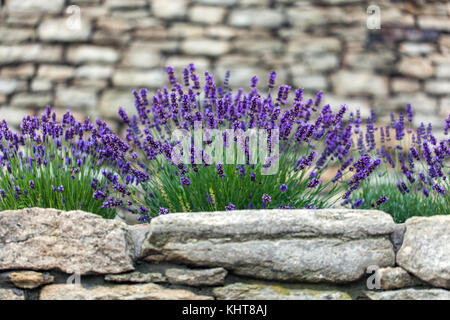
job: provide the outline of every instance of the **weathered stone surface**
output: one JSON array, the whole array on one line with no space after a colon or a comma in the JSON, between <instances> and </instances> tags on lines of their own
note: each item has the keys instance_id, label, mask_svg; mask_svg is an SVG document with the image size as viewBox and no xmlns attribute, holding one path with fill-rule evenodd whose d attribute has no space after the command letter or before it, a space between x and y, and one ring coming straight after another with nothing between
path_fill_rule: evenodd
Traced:
<instances>
[{"instance_id":1,"label":"weathered stone surface","mask_svg":"<svg viewBox=\"0 0 450 320\"><path fill-rule=\"evenodd\" d=\"M53 99L52 93L42 92L36 92L28 93L24 92L20 93L14 95L11 101L11 104L13 107L26 108L30 107L41 108L51 104Z\"/></svg>"},{"instance_id":2,"label":"weathered stone surface","mask_svg":"<svg viewBox=\"0 0 450 320\"><path fill-rule=\"evenodd\" d=\"M359 94L367 94L385 96L388 91L388 85L387 78L382 76L366 72L339 71L331 77L334 88L334 93L344 95Z\"/></svg>"},{"instance_id":3,"label":"weathered stone surface","mask_svg":"<svg viewBox=\"0 0 450 320\"><path fill-rule=\"evenodd\" d=\"M398 71L402 74L413 77L421 79L429 78L429 77L433 76L434 72L434 68L429 60L425 58L421 57L404 57L400 62L398 66Z\"/></svg>"},{"instance_id":4,"label":"weathered stone surface","mask_svg":"<svg viewBox=\"0 0 450 320\"><path fill-rule=\"evenodd\" d=\"M413 80L405 78L394 78L391 83L393 92L397 93L402 92L400 93L409 92L418 92L420 89L420 84L418 80Z\"/></svg>"},{"instance_id":5,"label":"weathered stone surface","mask_svg":"<svg viewBox=\"0 0 450 320\"><path fill-rule=\"evenodd\" d=\"M169 1L163 0L152 0L152 13L157 17L168 19L175 18L179 18L184 16L187 10L186 9L187 2L184 0L173 0Z\"/></svg>"},{"instance_id":6,"label":"weathered stone surface","mask_svg":"<svg viewBox=\"0 0 450 320\"><path fill-rule=\"evenodd\" d=\"M336 291L320 291L305 289L292 289L279 286L256 284L235 283L227 286L214 289L213 293L216 298L220 300L351 300L351 297L347 293Z\"/></svg>"},{"instance_id":7,"label":"weathered stone surface","mask_svg":"<svg viewBox=\"0 0 450 320\"><path fill-rule=\"evenodd\" d=\"M66 1L62 0L42 1L38 0L25 1L21 0L10 0L6 2L6 6L7 10L11 13L34 13L38 12L47 13L57 13L61 12L65 2Z\"/></svg>"},{"instance_id":8,"label":"weathered stone surface","mask_svg":"<svg viewBox=\"0 0 450 320\"><path fill-rule=\"evenodd\" d=\"M84 65L77 68L75 73L75 77L81 78L94 79L106 79L111 77L113 72L113 67L108 65L94 65L88 64L90 65Z\"/></svg>"},{"instance_id":9,"label":"weathered stone surface","mask_svg":"<svg viewBox=\"0 0 450 320\"><path fill-rule=\"evenodd\" d=\"M237 274L266 279L317 282L327 282L344 283L360 279L369 265L392 266L395 259L392 245L388 237L394 230L395 224L390 216L380 211L372 211L369 216L366 211L350 210L263 210L258 212L252 211L218 212L210 213L203 212L186 214L180 213L156 218L152 220L148 237L143 246L143 255L147 261L173 261L199 266L223 267Z\"/></svg>"},{"instance_id":10,"label":"weathered stone surface","mask_svg":"<svg viewBox=\"0 0 450 320\"><path fill-rule=\"evenodd\" d=\"M5 300L25 300L25 298L24 294L21 290L15 289L1 289L0 287L0 301Z\"/></svg>"},{"instance_id":11,"label":"weathered stone surface","mask_svg":"<svg viewBox=\"0 0 450 320\"><path fill-rule=\"evenodd\" d=\"M80 20L79 27L78 25L75 27L70 25L70 20L66 19L49 19L44 21L39 25L38 32L40 39L44 41L74 42L84 41L88 40L91 34L91 26L89 22L83 19Z\"/></svg>"},{"instance_id":12,"label":"weathered stone surface","mask_svg":"<svg viewBox=\"0 0 450 320\"><path fill-rule=\"evenodd\" d=\"M429 80L425 82L425 91L434 94L440 95L444 95L450 93L450 80Z\"/></svg>"},{"instance_id":13,"label":"weathered stone surface","mask_svg":"<svg viewBox=\"0 0 450 320\"><path fill-rule=\"evenodd\" d=\"M218 56L226 54L230 49L230 45L227 41L209 39L203 38L197 39L188 39L183 42L181 46L182 51L187 54L197 55Z\"/></svg>"},{"instance_id":14,"label":"weathered stone surface","mask_svg":"<svg viewBox=\"0 0 450 320\"><path fill-rule=\"evenodd\" d=\"M370 291L366 292L367 297L372 300L450 300L450 291L445 290L441 289L420 289L408 288L410 289L405 289L390 291L378 292Z\"/></svg>"},{"instance_id":15,"label":"weathered stone surface","mask_svg":"<svg viewBox=\"0 0 450 320\"><path fill-rule=\"evenodd\" d=\"M85 45L80 45L82 46L74 47L70 48L67 53L67 59L73 63L88 62L92 62L115 63L119 58L119 53L112 48L99 46Z\"/></svg>"},{"instance_id":16,"label":"weathered stone surface","mask_svg":"<svg viewBox=\"0 0 450 320\"><path fill-rule=\"evenodd\" d=\"M66 80L72 78L75 72L75 68L69 66L63 65L40 65L38 69L37 75L39 78L53 80Z\"/></svg>"},{"instance_id":17,"label":"weathered stone surface","mask_svg":"<svg viewBox=\"0 0 450 320\"><path fill-rule=\"evenodd\" d=\"M411 218L406 221L406 230L402 247L397 254L397 264L422 280L438 287L450 288L450 216L438 216L428 217L415 217Z\"/></svg>"},{"instance_id":18,"label":"weathered stone surface","mask_svg":"<svg viewBox=\"0 0 450 320\"><path fill-rule=\"evenodd\" d=\"M228 272L222 268L202 269L198 270L188 269L183 269L171 268L167 269L165 274L169 282L173 284L181 284L191 286L211 286L222 285Z\"/></svg>"},{"instance_id":19,"label":"weathered stone surface","mask_svg":"<svg viewBox=\"0 0 450 320\"><path fill-rule=\"evenodd\" d=\"M0 63L7 63L30 62L51 62L60 61L62 57L62 48L54 46L46 46L39 44L24 44L22 45L9 45L11 46L4 45L0 46Z\"/></svg>"},{"instance_id":20,"label":"weathered stone surface","mask_svg":"<svg viewBox=\"0 0 450 320\"><path fill-rule=\"evenodd\" d=\"M236 10L233 10L229 18L229 24L233 26L240 27L261 27L272 28L279 27L283 23L284 19L282 14L279 10L267 9L242 9L240 8Z\"/></svg>"},{"instance_id":21,"label":"weathered stone surface","mask_svg":"<svg viewBox=\"0 0 450 320\"><path fill-rule=\"evenodd\" d=\"M52 283L54 280L54 276L44 274L39 272L29 271L20 271L16 272L12 272L8 274L9 280L17 287L23 289L34 289L43 285Z\"/></svg>"},{"instance_id":22,"label":"weathered stone surface","mask_svg":"<svg viewBox=\"0 0 450 320\"><path fill-rule=\"evenodd\" d=\"M144 70L146 71L131 69L119 69L114 72L112 80L114 85L118 86L127 87L133 87L137 88L148 87L152 88L161 86L161 84L165 83L166 77L165 79L164 74L161 69L155 70Z\"/></svg>"},{"instance_id":23,"label":"weathered stone surface","mask_svg":"<svg viewBox=\"0 0 450 320\"><path fill-rule=\"evenodd\" d=\"M25 64L21 64L17 66L15 66L5 67L0 70L0 76L8 78L8 77L18 79L27 79L33 76L35 71L34 65L29 63Z\"/></svg>"},{"instance_id":24,"label":"weathered stone surface","mask_svg":"<svg viewBox=\"0 0 450 320\"><path fill-rule=\"evenodd\" d=\"M26 90L26 81L15 80L15 79L0 78L0 93L3 94L10 94L17 91L22 91Z\"/></svg>"},{"instance_id":25,"label":"weathered stone surface","mask_svg":"<svg viewBox=\"0 0 450 320\"><path fill-rule=\"evenodd\" d=\"M408 272L401 268L397 267L395 268L389 267L387 268L381 268L376 271L380 281L380 289L385 290L389 290L400 289L412 285L412 279Z\"/></svg>"},{"instance_id":26,"label":"weathered stone surface","mask_svg":"<svg viewBox=\"0 0 450 320\"><path fill-rule=\"evenodd\" d=\"M226 13L226 9L222 7L206 6L195 6L190 9L189 14L189 19L192 21L201 23L206 24L219 24L223 19Z\"/></svg>"},{"instance_id":27,"label":"weathered stone surface","mask_svg":"<svg viewBox=\"0 0 450 320\"><path fill-rule=\"evenodd\" d=\"M427 16L423 16L418 18L418 26L424 29L432 29L445 31L449 32L450 30L450 20L446 17Z\"/></svg>"},{"instance_id":28,"label":"weathered stone surface","mask_svg":"<svg viewBox=\"0 0 450 320\"><path fill-rule=\"evenodd\" d=\"M4 211L0 213L0 244L2 248L0 252L0 270L22 269L37 270L59 270L66 273L95 274L119 273L133 270L134 248L123 223L112 220L107 220L93 214L80 211L72 211L68 212L52 209L30 208L28 209Z\"/></svg>"},{"instance_id":29,"label":"weathered stone surface","mask_svg":"<svg viewBox=\"0 0 450 320\"><path fill-rule=\"evenodd\" d=\"M135 250L135 257L140 257L142 249L143 242L144 242L150 230L150 228L148 224L140 224L138 225L131 225L127 226L128 233L132 240L134 244Z\"/></svg>"},{"instance_id":30,"label":"weathered stone surface","mask_svg":"<svg viewBox=\"0 0 450 320\"><path fill-rule=\"evenodd\" d=\"M91 289L86 289L79 285L56 284L58 285L50 285L43 288L40 295L40 300L212 300L212 297L197 295L191 292L184 290L167 289L155 284L129 285L108 285L95 287Z\"/></svg>"},{"instance_id":31,"label":"weathered stone surface","mask_svg":"<svg viewBox=\"0 0 450 320\"><path fill-rule=\"evenodd\" d=\"M153 282L158 283L163 282L167 282L167 278L160 273L156 272L149 273L135 272L130 273L111 275L105 275L105 281L121 283L149 283Z\"/></svg>"},{"instance_id":32,"label":"weathered stone surface","mask_svg":"<svg viewBox=\"0 0 450 320\"><path fill-rule=\"evenodd\" d=\"M130 98L132 95L131 91L127 90L106 90L102 95L99 106L99 110L102 115L107 118L114 118L118 119L118 108L121 107L125 109L129 114L136 111L136 109L133 102Z\"/></svg>"},{"instance_id":33,"label":"weathered stone surface","mask_svg":"<svg viewBox=\"0 0 450 320\"><path fill-rule=\"evenodd\" d=\"M72 109L91 108L95 108L97 105L97 89L88 88L59 86L56 91L55 105L61 107Z\"/></svg>"}]
</instances>

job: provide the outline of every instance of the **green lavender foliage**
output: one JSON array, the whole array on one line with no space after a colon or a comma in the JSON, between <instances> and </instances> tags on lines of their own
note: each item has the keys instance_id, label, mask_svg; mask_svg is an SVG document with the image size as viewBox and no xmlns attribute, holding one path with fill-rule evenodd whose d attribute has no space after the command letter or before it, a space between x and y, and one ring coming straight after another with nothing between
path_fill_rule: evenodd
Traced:
<instances>
[{"instance_id":1,"label":"green lavender foliage","mask_svg":"<svg viewBox=\"0 0 450 320\"><path fill-rule=\"evenodd\" d=\"M107 208L102 208L102 201L95 200L93 196L93 190L90 186L91 181L96 178L100 181L100 185L107 182L101 175L101 168L94 163L91 156L84 157L82 166L75 171L76 165L67 165L65 160L74 158L68 142L62 141L62 147L58 148L54 141L46 141L45 146L47 164L36 164L35 156L29 143L18 152L11 150L10 164L11 172L4 168L0 169L0 190L4 190L5 197L0 197L0 210L14 210L30 207L53 208L63 210L81 210L98 214L104 218L111 219L115 217L115 210ZM21 193L20 197L15 197L16 190L11 185L19 188ZM63 186L64 191L53 190L52 185L56 188ZM28 156L33 159L32 165L28 166ZM30 182L34 182L34 188L30 188Z\"/></svg>"}]
</instances>

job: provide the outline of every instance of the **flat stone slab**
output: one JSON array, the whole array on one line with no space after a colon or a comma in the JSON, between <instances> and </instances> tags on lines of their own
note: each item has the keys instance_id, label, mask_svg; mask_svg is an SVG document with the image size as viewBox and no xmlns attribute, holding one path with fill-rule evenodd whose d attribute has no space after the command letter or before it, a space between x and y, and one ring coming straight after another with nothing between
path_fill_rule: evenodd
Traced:
<instances>
[{"instance_id":1,"label":"flat stone slab","mask_svg":"<svg viewBox=\"0 0 450 320\"><path fill-rule=\"evenodd\" d=\"M280 286L256 284L236 283L227 286L214 289L213 293L216 298L220 300L351 300L351 297L347 293L338 291L324 291L305 289L291 289Z\"/></svg>"},{"instance_id":2,"label":"flat stone slab","mask_svg":"<svg viewBox=\"0 0 450 320\"><path fill-rule=\"evenodd\" d=\"M82 275L87 274L99 274L120 273L134 270L133 262L135 253L134 245L127 232L126 225L118 221L104 219L99 216L81 211L73 211L67 212L53 209L29 208L28 209L0 212L0 270L24 269L33 270L58 270L69 274L78 273Z\"/></svg>"},{"instance_id":3,"label":"flat stone slab","mask_svg":"<svg viewBox=\"0 0 450 320\"><path fill-rule=\"evenodd\" d=\"M25 297L23 291L16 289L1 289L0 287L0 301L5 300L25 300Z\"/></svg>"},{"instance_id":4,"label":"flat stone slab","mask_svg":"<svg viewBox=\"0 0 450 320\"><path fill-rule=\"evenodd\" d=\"M20 271L16 272L12 272L7 275L11 283L13 283L16 287L24 289L34 289L43 285L52 283L54 280L54 276L44 274L39 272L29 271Z\"/></svg>"},{"instance_id":5,"label":"flat stone slab","mask_svg":"<svg viewBox=\"0 0 450 320\"><path fill-rule=\"evenodd\" d=\"M148 236L143 245L142 255L146 261L152 262L169 261L197 266L222 267L236 274L264 279L300 282L321 282L344 283L355 281L363 277L368 266L375 265L380 267L393 266L396 261L392 243L389 239L396 226L389 215L380 211L346 210L342 209L328 209L326 210L274 210L218 212L179 213L158 217L152 220Z\"/></svg>"},{"instance_id":6,"label":"flat stone slab","mask_svg":"<svg viewBox=\"0 0 450 320\"><path fill-rule=\"evenodd\" d=\"M401 268L397 267L395 268L389 267L387 268L381 268L376 271L380 281L380 289L385 290L390 290L399 289L410 286L414 282L408 272Z\"/></svg>"},{"instance_id":7,"label":"flat stone slab","mask_svg":"<svg viewBox=\"0 0 450 320\"><path fill-rule=\"evenodd\" d=\"M406 230L402 246L397 254L397 264L422 280L434 286L450 289L450 215L440 215L429 217L415 217L411 218L406 221Z\"/></svg>"},{"instance_id":8,"label":"flat stone slab","mask_svg":"<svg viewBox=\"0 0 450 320\"><path fill-rule=\"evenodd\" d=\"M39 299L42 300L212 300L213 297L197 295L187 290L167 289L155 284L148 284L124 285L112 285L98 286L90 289L84 288L80 285L66 284L58 284L45 286L41 291Z\"/></svg>"},{"instance_id":9,"label":"flat stone slab","mask_svg":"<svg viewBox=\"0 0 450 320\"><path fill-rule=\"evenodd\" d=\"M105 276L105 281L111 282L122 283L151 283L153 282L158 283L167 282L167 278L162 274L157 272L151 273L144 273L136 271L131 273L119 274L113 274Z\"/></svg>"},{"instance_id":10,"label":"flat stone slab","mask_svg":"<svg viewBox=\"0 0 450 320\"><path fill-rule=\"evenodd\" d=\"M199 286L215 286L223 284L227 275L227 271L223 268L214 268L208 269L194 270L182 268L171 268L166 270L165 274L169 282L173 284L178 284L192 286L196 287Z\"/></svg>"},{"instance_id":11,"label":"flat stone slab","mask_svg":"<svg viewBox=\"0 0 450 320\"><path fill-rule=\"evenodd\" d=\"M366 292L367 297L372 300L450 300L450 291L442 289L417 289L411 288L409 289L405 289L389 291L379 292L374 292L370 291Z\"/></svg>"}]
</instances>

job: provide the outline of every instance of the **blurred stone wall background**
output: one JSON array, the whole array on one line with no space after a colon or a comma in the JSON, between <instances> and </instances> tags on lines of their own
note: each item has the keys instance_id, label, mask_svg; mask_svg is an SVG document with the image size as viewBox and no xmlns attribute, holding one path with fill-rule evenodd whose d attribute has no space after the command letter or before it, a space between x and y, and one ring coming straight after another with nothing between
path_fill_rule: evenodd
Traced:
<instances>
[{"instance_id":1,"label":"blurred stone wall background","mask_svg":"<svg viewBox=\"0 0 450 320\"><path fill-rule=\"evenodd\" d=\"M351 107L359 106L365 115L373 107L381 118L388 118L390 113L411 103L416 110L416 122L431 122L434 126L443 127L444 118L450 113L450 4L446 1L417 0L413 1L385 0L374 1L352 0L95 0L0 0L1 7L0 42L0 117L16 126L25 114L37 112L48 104L62 112L70 108L80 117L88 116L109 119L114 127L118 106L133 109L133 97L129 89L144 87L154 90L167 83L164 67L172 64L179 73L189 62L194 62L201 71L214 71L217 82L230 69L232 87L249 86L249 79L254 75L259 76L261 86L265 85L268 71L275 70L279 73L278 84L286 82L296 87L303 87L309 95L320 89L325 92L325 101L335 106L345 102ZM377 29L377 17L381 18L381 29Z\"/></svg>"}]
</instances>

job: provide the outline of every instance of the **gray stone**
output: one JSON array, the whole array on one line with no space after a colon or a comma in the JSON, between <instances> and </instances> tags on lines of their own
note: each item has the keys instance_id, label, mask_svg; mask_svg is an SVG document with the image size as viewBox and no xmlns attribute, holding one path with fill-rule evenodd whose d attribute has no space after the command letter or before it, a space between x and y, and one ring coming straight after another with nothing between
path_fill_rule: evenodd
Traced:
<instances>
[{"instance_id":1,"label":"gray stone","mask_svg":"<svg viewBox=\"0 0 450 320\"><path fill-rule=\"evenodd\" d=\"M113 63L117 62L119 58L119 53L115 49L107 47L88 45L83 45L79 46L70 48L67 53L67 57L68 61L75 63L88 62L92 62Z\"/></svg>"},{"instance_id":2,"label":"gray stone","mask_svg":"<svg viewBox=\"0 0 450 320\"><path fill-rule=\"evenodd\" d=\"M413 282L411 277L408 272L403 269L398 267L395 268L391 267L386 268L381 268L376 271L377 275L375 276L379 277L380 283L380 289L385 290L390 290L399 289L410 286Z\"/></svg>"},{"instance_id":3,"label":"gray stone","mask_svg":"<svg viewBox=\"0 0 450 320\"><path fill-rule=\"evenodd\" d=\"M23 118L28 115L31 114L31 110L27 109L21 109L14 107L7 106L3 106L1 107L0 108L0 121L2 120L6 120L10 126L17 127L19 126L22 121Z\"/></svg>"},{"instance_id":4,"label":"gray stone","mask_svg":"<svg viewBox=\"0 0 450 320\"><path fill-rule=\"evenodd\" d=\"M418 19L418 26L423 29L431 29L445 31L450 32L450 21L447 17L425 16L419 16Z\"/></svg>"},{"instance_id":5,"label":"gray stone","mask_svg":"<svg viewBox=\"0 0 450 320\"><path fill-rule=\"evenodd\" d=\"M125 66L137 67L142 68L149 68L153 67L160 66L161 62L161 57L159 53L155 49L150 46L146 45L133 45L126 53L123 59L122 64Z\"/></svg>"},{"instance_id":6,"label":"gray stone","mask_svg":"<svg viewBox=\"0 0 450 320\"><path fill-rule=\"evenodd\" d=\"M70 109L93 108L97 107L97 90L92 88L72 87L59 86L56 91L55 106L62 107Z\"/></svg>"},{"instance_id":7,"label":"gray stone","mask_svg":"<svg viewBox=\"0 0 450 320\"><path fill-rule=\"evenodd\" d=\"M79 78L98 79L107 79L111 77L113 72L113 67L109 65L94 65L88 64L90 65L84 65L77 68L75 73L75 77Z\"/></svg>"},{"instance_id":8,"label":"gray stone","mask_svg":"<svg viewBox=\"0 0 450 320\"><path fill-rule=\"evenodd\" d=\"M152 0L152 13L154 16L166 19L180 18L184 16L187 10L187 1L183 0L173 0L169 1L165 0Z\"/></svg>"},{"instance_id":9,"label":"gray stone","mask_svg":"<svg viewBox=\"0 0 450 320\"><path fill-rule=\"evenodd\" d=\"M395 258L393 248L388 236L394 231L395 224L390 216L380 211L372 211L369 216L366 211L331 209L327 210L273 210L251 211L217 212L179 213L155 218L150 225L150 232L143 246L143 259L150 262L161 261L171 261L198 266L221 267L240 275L273 280L344 283L358 280L364 275L368 266L375 265L382 267L393 266Z\"/></svg>"},{"instance_id":10,"label":"gray stone","mask_svg":"<svg viewBox=\"0 0 450 320\"><path fill-rule=\"evenodd\" d=\"M439 215L430 217L412 217L406 221L406 230L402 247L397 254L397 264L422 280L436 287L450 288L450 216L444 216Z\"/></svg>"},{"instance_id":11,"label":"gray stone","mask_svg":"<svg viewBox=\"0 0 450 320\"><path fill-rule=\"evenodd\" d=\"M156 272L149 273L135 272L130 273L113 275L105 275L105 281L120 283L150 283L154 282L156 283L167 282L167 278L160 273Z\"/></svg>"},{"instance_id":12,"label":"gray stone","mask_svg":"<svg viewBox=\"0 0 450 320\"><path fill-rule=\"evenodd\" d=\"M209 24L213 25L221 23L226 13L226 9L222 7L206 6L193 6L189 11L189 19L194 22L205 24Z\"/></svg>"},{"instance_id":13,"label":"gray stone","mask_svg":"<svg viewBox=\"0 0 450 320\"><path fill-rule=\"evenodd\" d=\"M220 300L351 300L351 297L347 293L336 291L322 291L306 289L293 289L280 286L257 284L235 283L227 286L214 289L213 293L216 298Z\"/></svg>"},{"instance_id":14,"label":"gray stone","mask_svg":"<svg viewBox=\"0 0 450 320\"><path fill-rule=\"evenodd\" d=\"M0 75L1 77L18 79L28 79L32 77L34 75L35 69L33 64L28 63L26 64L21 64L17 66L14 66L4 67L0 69Z\"/></svg>"},{"instance_id":15,"label":"gray stone","mask_svg":"<svg viewBox=\"0 0 450 320\"><path fill-rule=\"evenodd\" d=\"M450 63L446 63L448 64L440 64L436 66L436 75L437 77L446 78L450 78Z\"/></svg>"},{"instance_id":16,"label":"gray stone","mask_svg":"<svg viewBox=\"0 0 450 320\"><path fill-rule=\"evenodd\" d=\"M112 80L114 86L118 86L132 88L130 87L139 88L150 88L161 87L166 81L165 75L161 69L155 70L148 70L126 69L118 69L114 72Z\"/></svg>"},{"instance_id":17,"label":"gray stone","mask_svg":"<svg viewBox=\"0 0 450 320\"><path fill-rule=\"evenodd\" d=\"M429 60L425 58L421 57L404 57L400 62L398 66L398 71L402 74L408 76L417 78L422 79L428 78L434 75L434 68Z\"/></svg>"},{"instance_id":18,"label":"gray stone","mask_svg":"<svg viewBox=\"0 0 450 320\"><path fill-rule=\"evenodd\" d=\"M43 41L73 42L77 42L84 41L88 40L91 34L91 25L87 20L81 19L78 27L71 26L69 19L64 18L62 19L51 19L45 20L39 25L38 32L39 38Z\"/></svg>"},{"instance_id":19,"label":"gray stone","mask_svg":"<svg viewBox=\"0 0 450 320\"><path fill-rule=\"evenodd\" d=\"M23 291L16 289L4 289L0 288L0 301L5 300L25 300L25 297Z\"/></svg>"},{"instance_id":20,"label":"gray stone","mask_svg":"<svg viewBox=\"0 0 450 320\"><path fill-rule=\"evenodd\" d=\"M127 233L125 225L117 221L104 219L96 215L80 211L71 211L67 212L54 209L28 208L29 209L4 211L0 215L0 244L2 248L0 252L0 270L22 269L37 270L58 270L69 274L76 273L81 275L88 274L104 274L125 272L134 270L133 262L134 256L134 246Z\"/></svg>"},{"instance_id":21,"label":"gray stone","mask_svg":"<svg viewBox=\"0 0 450 320\"><path fill-rule=\"evenodd\" d=\"M38 79L34 79L31 83L31 90L34 91L49 91L51 90L53 86L51 81L50 80Z\"/></svg>"},{"instance_id":22,"label":"gray stone","mask_svg":"<svg viewBox=\"0 0 450 320\"><path fill-rule=\"evenodd\" d=\"M54 46L46 46L39 44L24 44L22 45L18 45L0 46L0 63L9 63L32 62L54 62L62 60L62 48Z\"/></svg>"},{"instance_id":23,"label":"gray stone","mask_svg":"<svg viewBox=\"0 0 450 320\"><path fill-rule=\"evenodd\" d=\"M418 80L413 80L406 78L393 78L391 81L392 88L393 92L398 93L404 93L406 92L411 93L418 92L420 89L420 84Z\"/></svg>"},{"instance_id":24,"label":"gray stone","mask_svg":"<svg viewBox=\"0 0 450 320\"><path fill-rule=\"evenodd\" d=\"M31 93L19 93L13 96L11 103L12 107L26 108L30 107L41 108L45 107L51 104L53 100L53 97L51 93L43 92L35 92Z\"/></svg>"},{"instance_id":25,"label":"gray stone","mask_svg":"<svg viewBox=\"0 0 450 320\"><path fill-rule=\"evenodd\" d=\"M325 52L339 52L342 46L339 40L335 38L325 37L312 37L307 35L303 35L300 37L296 37L291 40L288 45L288 53L295 54L304 54L308 53L311 54Z\"/></svg>"},{"instance_id":26,"label":"gray stone","mask_svg":"<svg viewBox=\"0 0 450 320\"><path fill-rule=\"evenodd\" d=\"M126 228L128 228L128 232L134 244L135 248L135 256L136 258L140 257L143 243L145 240L150 230L150 226L144 224L142 225L131 225Z\"/></svg>"},{"instance_id":27,"label":"gray stone","mask_svg":"<svg viewBox=\"0 0 450 320\"><path fill-rule=\"evenodd\" d=\"M99 106L99 110L102 116L108 118L113 118L118 119L118 113L119 107L124 108L128 113L130 117L132 113L136 113L136 109L134 105L133 94L132 96L131 90L119 90L114 89L110 90L106 90L102 95Z\"/></svg>"},{"instance_id":28,"label":"gray stone","mask_svg":"<svg viewBox=\"0 0 450 320\"><path fill-rule=\"evenodd\" d=\"M217 57L215 56L220 56L226 54L230 49L230 45L227 41L202 38L197 39L188 39L184 41L181 46L181 49L184 53L194 55L198 55L202 56L203 55Z\"/></svg>"},{"instance_id":29,"label":"gray stone","mask_svg":"<svg viewBox=\"0 0 450 320\"><path fill-rule=\"evenodd\" d=\"M155 284L121 285L111 285L99 286L89 289L84 288L79 285L56 284L45 286L41 291L39 299L42 300L212 300L212 297L197 295L191 292L185 290L167 289Z\"/></svg>"},{"instance_id":30,"label":"gray stone","mask_svg":"<svg viewBox=\"0 0 450 320\"><path fill-rule=\"evenodd\" d=\"M436 47L429 43L404 42L402 43L401 43L399 48L400 52L408 55L411 56L427 55L432 53L432 52L436 50L435 48Z\"/></svg>"},{"instance_id":31,"label":"gray stone","mask_svg":"<svg viewBox=\"0 0 450 320\"><path fill-rule=\"evenodd\" d=\"M0 27L0 39L2 39L2 43L4 44L9 43L20 43L29 41L33 39L35 35L35 33L34 29L26 28L14 28Z\"/></svg>"},{"instance_id":32,"label":"gray stone","mask_svg":"<svg viewBox=\"0 0 450 320\"><path fill-rule=\"evenodd\" d=\"M429 80L425 82L425 91L432 94L443 95L449 94L450 92L450 80Z\"/></svg>"},{"instance_id":33,"label":"gray stone","mask_svg":"<svg viewBox=\"0 0 450 320\"><path fill-rule=\"evenodd\" d=\"M25 91L27 87L27 85L25 81L16 80L14 79L0 78L0 94L6 94L6 95L19 91Z\"/></svg>"},{"instance_id":34,"label":"gray stone","mask_svg":"<svg viewBox=\"0 0 450 320\"><path fill-rule=\"evenodd\" d=\"M293 82L296 87L300 87L308 91L323 91L327 90L328 86L328 84L327 77L323 75L319 74L306 74L302 73L298 74L294 73L293 76Z\"/></svg>"},{"instance_id":35,"label":"gray stone","mask_svg":"<svg viewBox=\"0 0 450 320\"><path fill-rule=\"evenodd\" d=\"M378 96L384 96L388 94L388 83L387 78L382 76L371 73L365 72L356 72L342 70L332 76L332 82L334 89L334 93L339 95L368 94Z\"/></svg>"},{"instance_id":36,"label":"gray stone","mask_svg":"<svg viewBox=\"0 0 450 320\"><path fill-rule=\"evenodd\" d=\"M275 28L280 26L283 24L284 20L283 14L279 10L258 8L246 9L240 9L233 10L231 13L228 21L230 25L237 27L256 27Z\"/></svg>"},{"instance_id":37,"label":"gray stone","mask_svg":"<svg viewBox=\"0 0 450 320\"><path fill-rule=\"evenodd\" d=\"M173 284L178 284L192 286L214 286L223 285L227 272L224 268L201 269L197 270L193 269L183 269L171 268L166 270L165 274L169 282Z\"/></svg>"},{"instance_id":38,"label":"gray stone","mask_svg":"<svg viewBox=\"0 0 450 320\"><path fill-rule=\"evenodd\" d=\"M445 290L441 289L418 289L411 288L405 289L391 291L377 292L371 292L373 291L366 292L367 297L372 300L450 300L450 291Z\"/></svg>"},{"instance_id":39,"label":"gray stone","mask_svg":"<svg viewBox=\"0 0 450 320\"><path fill-rule=\"evenodd\" d=\"M44 275L43 273L31 271L19 271L17 272L12 272L8 274L9 280L17 287L23 289L34 289L43 285L52 283L54 281L54 277L49 275Z\"/></svg>"},{"instance_id":40,"label":"gray stone","mask_svg":"<svg viewBox=\"0 0 450 320\"><path fill-rule=\"evenodd\" d=\"M75 68L69 66L63 65L40 65L38 69L37 75L39 78L53 80L67 80L73 77L73 76L75 72Z\"/></svg>"},{"instance_id":41,"label":"gray stone","mask_svg":"<svg viewBox=\"0 0 450 320\"><path fill-rule=\"evenodd\" d=\"M11 13L38 13L36 12L43 13L59 13L62 11L65 1L63 0L41 1L43 0L26 0L28 1L20 0L8 0L6 3L7 10Z\"/></svg>"}]
</instances>

